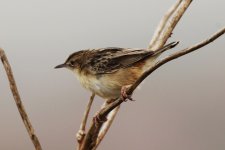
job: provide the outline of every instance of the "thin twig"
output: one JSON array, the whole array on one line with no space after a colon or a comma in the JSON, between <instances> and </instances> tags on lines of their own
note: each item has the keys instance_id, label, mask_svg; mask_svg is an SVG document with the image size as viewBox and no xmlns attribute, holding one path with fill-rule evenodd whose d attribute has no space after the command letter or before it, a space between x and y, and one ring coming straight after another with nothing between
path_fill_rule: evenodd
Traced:
<instances>
[{"instance_id":1,"label":"thin twig","mask_svg":"<svg viewBox=\"0 0 225 150\"><path fill-rule=\"evenodd\" d=\"M178 0L167 12L163 17L160 22L158 26L157 27L157 28L154 33L151 41L150 42L148 49L152 49L152 48L159 39L161 34L165 27L168 22L168 21L173 14L177 9L180 4L181 4L182 0Z\"/></svg>"},{"instance_id":2,"label":"thin twig","mask_svg":"<svg viewBox=\"0 0 225 150\"><path fill-rule=\"evenodd\" d=\"M21 100L16 84L11 67L5 54L4 50L0 48L0 54L1 60L5 69L9 82L11 91L13 95L15 101L20 114L23 122L31 139L36 150L42 150L40 143L38 139L38 138L34 132L34 128L33 128L31 123L26 112Z\"/></svg>"},{"instance_id":3,"label":"thin twig","mask_svg":"<svg viewBox=\"0 0 225 150\"><path fill-rule=\"evenodd\" d=\"M85 130L88 117L90 111L95 95L93 92L90 98L87 106L85 110L82 122L80 126L80 128L77 134L76 133L76 137L78 142L78 149L79 149L82 142L84 138L85 134Z\"/></svg>"},{"instance_id":4,"label":"thin twig","mask_svg":"<svg viewBox=\"0 0 225 150\"><path fill-rule=\"evenodd\" d=\"M128 90L126 94L131 95L133 92L141 82L153 72L164 64L170 61L187 54L201 48L202 47L212 42L225 33L225 28L223 28L223 29L216 33L211 37L210 38L199 43L189 48L184 49L173 54L161 60L157 63L154 65L141 76ZM99 125L95 126L97 125L92 121L91 127L90 128L86 136L83 144L82 145L81 150L92 150L96 143L96 134L98 134L101 127L103 123L100 122ZM120 98L110 104L106 107L101 110L98 114L99 118L103 118L109 114L109 113L123 102L124 102L122 97L120 97Z\"/></svg>"},{"instance_id":5,"label":"thin twig","mask_svg":"<svg viewBox=\"0 0 225 150\"><path fill-rule=\"evenodd\" d=\"M155 50L161 48L166 42L170 36L171 36L172 32L183 15L189 6L191 4L192 0L182 0L182 2L179 6L179 8L172 14L174 14L169 23L167 23L167 25L164 30L160 35L160 37L151 45L150 43L149 48L150 46L151 50Z\"/></svg>"}]
</instances>

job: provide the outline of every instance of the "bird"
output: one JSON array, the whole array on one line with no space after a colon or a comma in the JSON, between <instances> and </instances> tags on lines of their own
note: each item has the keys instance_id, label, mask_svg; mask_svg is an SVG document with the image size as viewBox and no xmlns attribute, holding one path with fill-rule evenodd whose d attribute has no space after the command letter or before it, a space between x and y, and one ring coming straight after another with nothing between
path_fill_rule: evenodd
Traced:
<instances>
[{"instance_id":1,"label":"bird","mask_svg":"<svg viewBox=\"0 0 225 150\"><path fill-rule=\"evenodd\" d=\"M131 96L126 94L127 89L149 68L156 63L156 60L161 53L176 46L180 42L172 42L156 50L152 50L141 48L128 48L112 47L93 49L87 49L78 51L73 53L67 58L65 62L61 64L56 66L55 68L66 68L72 71L80 82L82 86L90 91L95 94L105 99L109 102L113 101L121 96L122 96L124 100L128 99L132 100Z\"/></svg>"}]
</instances>

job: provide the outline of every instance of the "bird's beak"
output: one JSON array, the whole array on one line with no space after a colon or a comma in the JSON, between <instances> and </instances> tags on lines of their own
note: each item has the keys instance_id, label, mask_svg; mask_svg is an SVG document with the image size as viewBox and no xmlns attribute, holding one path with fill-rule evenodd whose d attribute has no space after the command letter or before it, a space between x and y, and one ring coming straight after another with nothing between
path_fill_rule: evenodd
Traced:
<instances>
[{"instance_id":1,"label":"bird's beak","mask_svg":"<svg viewBox=\"0 0 225 150\"><path fill-rule=\"evenodd\" d=\"M55 69L59 68L63 68L67 66L66 64L61 64L56 66L55 65Z\"/></svg>"}]
</instances>

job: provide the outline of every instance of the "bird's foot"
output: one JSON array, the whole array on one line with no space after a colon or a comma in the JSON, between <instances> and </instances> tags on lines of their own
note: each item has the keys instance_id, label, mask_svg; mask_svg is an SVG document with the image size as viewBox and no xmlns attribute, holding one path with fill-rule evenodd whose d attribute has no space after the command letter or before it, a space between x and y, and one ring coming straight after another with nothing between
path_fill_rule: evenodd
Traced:
<instances>
[{"instance_id":1,"label":"bird's foot","mask_svg":"<svg viewBox=\"0 0 225 150\"><path fill-rule=\"evenodd\" d=\"M80 143L83 139L85 135L85 131L81 129L77 132L76 137L78 142Z\"/></svg>"},{"instance_id":2,"label":"bird's foot","mask_svg":"<svg viewBox=\"0 0 225 150\"><path fill-rule=\"evenodd\" d=\"M131 97L132 96L127 94L127 90L129 89L131 85L126 85L128 86L122 86L121 91L121 96L123 101L126 102L127 100L134 101L136 101Z\"/></svg>"}]
</instances>

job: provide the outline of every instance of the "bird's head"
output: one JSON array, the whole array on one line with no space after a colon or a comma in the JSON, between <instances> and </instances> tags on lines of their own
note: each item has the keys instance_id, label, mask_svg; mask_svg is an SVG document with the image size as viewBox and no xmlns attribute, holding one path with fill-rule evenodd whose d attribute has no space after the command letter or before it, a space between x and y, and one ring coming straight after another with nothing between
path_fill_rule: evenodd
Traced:
<instances>
[{"instance_id":1,"label":"bird's head","mask_svg":"<svg viewBox=\"0 0 225 150\"><path fill-rule=\"evenodd\" d=\"M70 55L64 63L56 66L55 69L61 68L65 68L69 69L73 71L78 70L81 68L82 64L84 51L80 51L76 52Z\"/></svg>"}]
</instances>

